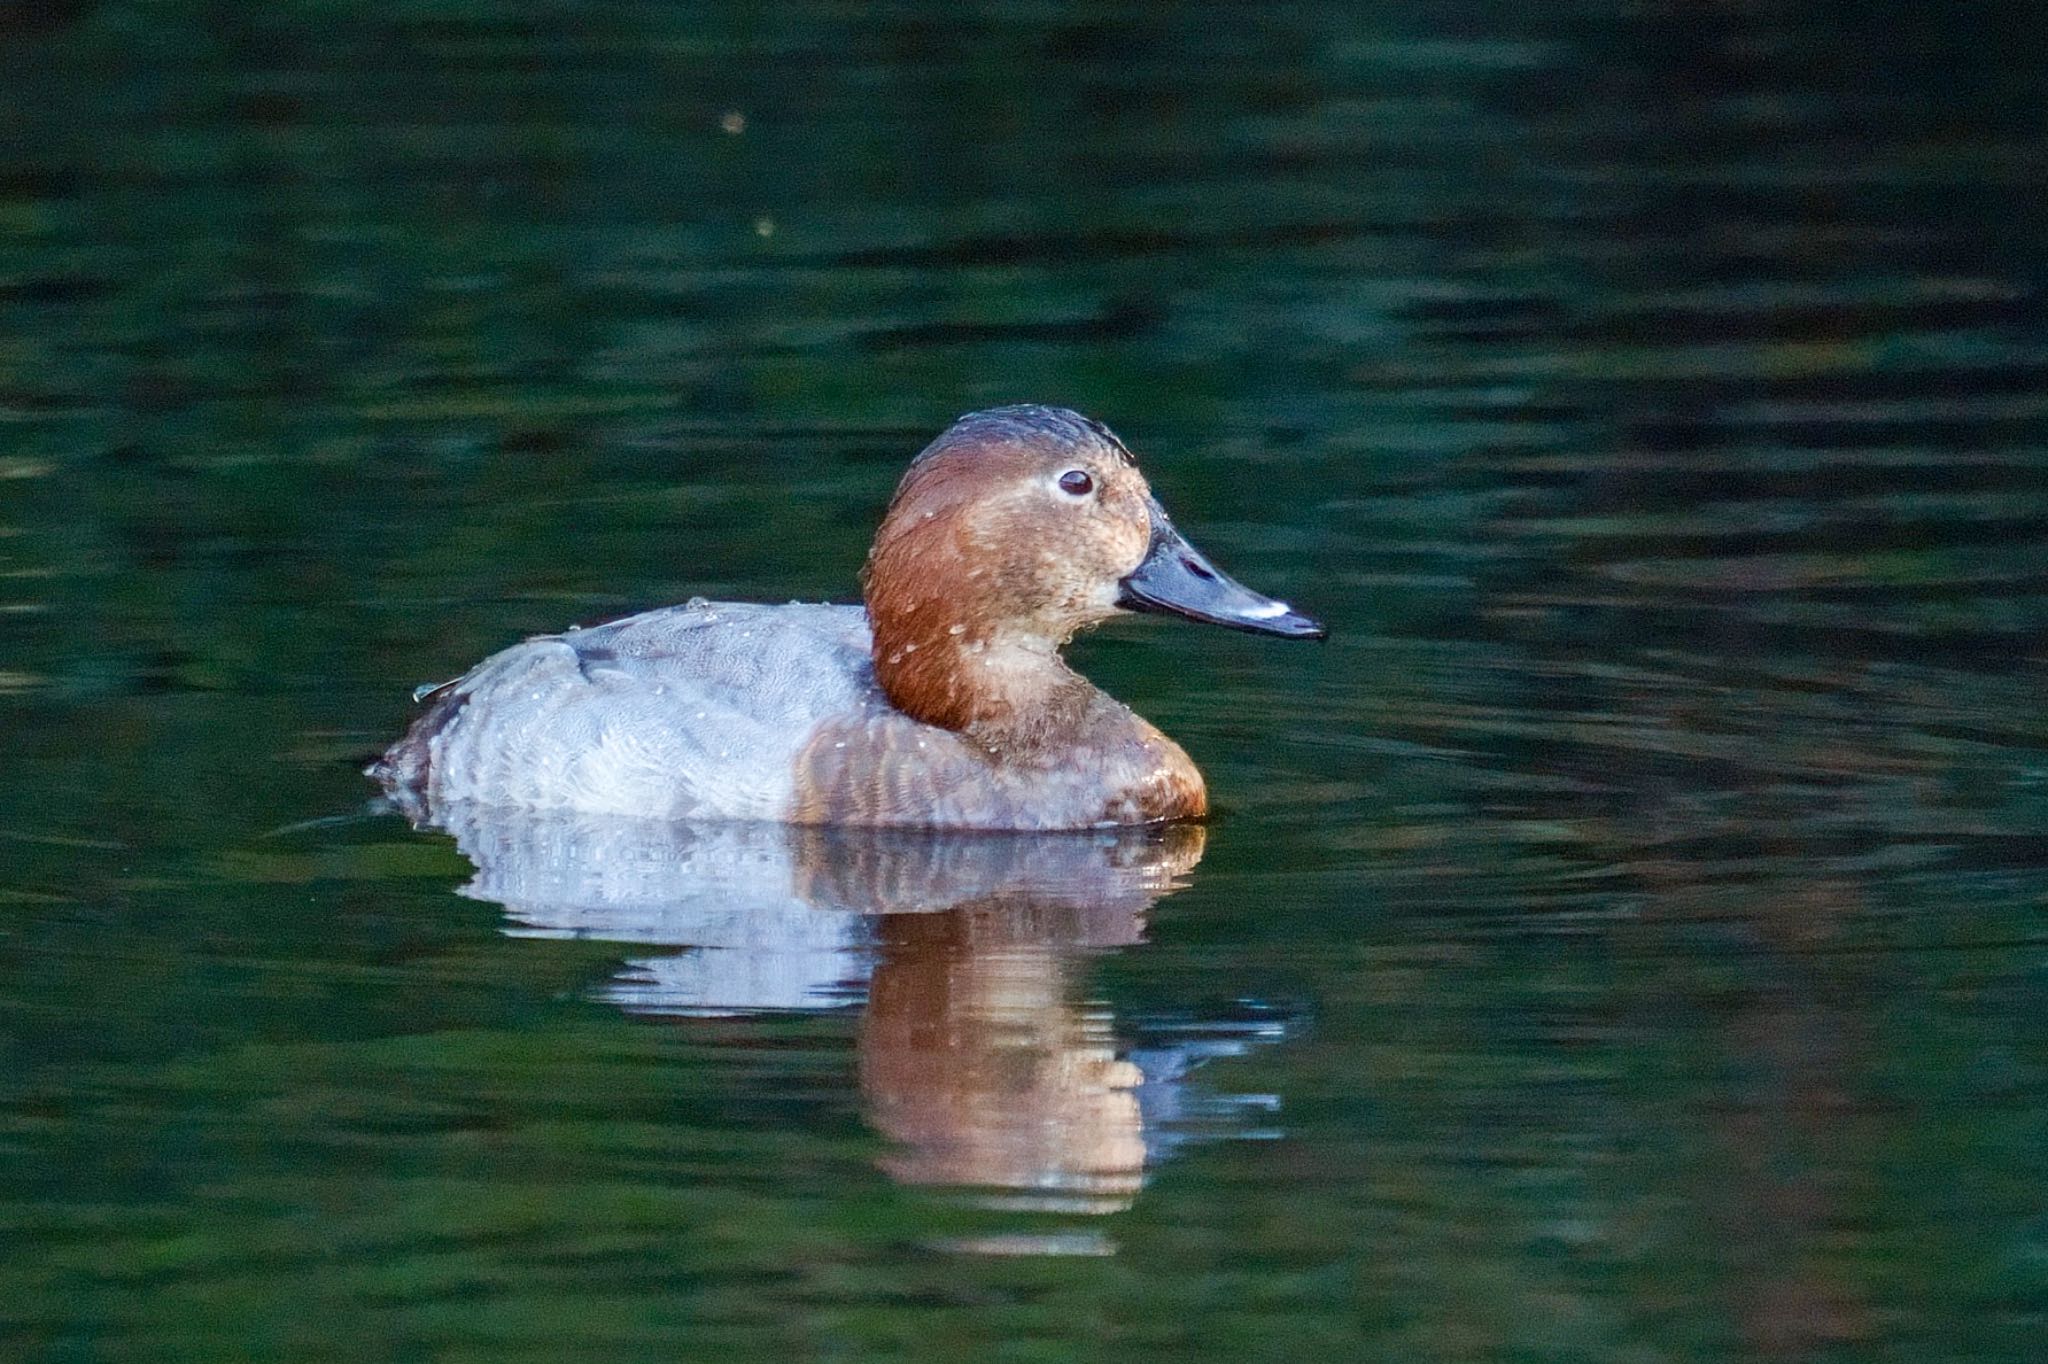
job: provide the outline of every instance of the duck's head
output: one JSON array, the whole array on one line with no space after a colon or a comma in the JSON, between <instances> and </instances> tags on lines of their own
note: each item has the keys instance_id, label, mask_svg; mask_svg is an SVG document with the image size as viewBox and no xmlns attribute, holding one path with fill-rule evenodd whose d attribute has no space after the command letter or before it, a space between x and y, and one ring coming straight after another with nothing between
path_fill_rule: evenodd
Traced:
<instances>
[{"instance_id":1,"label":"duck's head","mask_svg":"<svg viewBox=\"0 0 2048 1364\"><path fill-rule=\"evenodd\" d=\"M1067 409L1025 404L963 415L916 458L899 484L876 537L863 577L879 677L896 704L931 723L964 728L949 694L973 689L975 680L958 676L973 667L1015 670L1027 657L1051 655L1078 630L1125 611L1163 612L1259 634L1321 639L1324 627L1285 604L1244 587L1217 568L1176 530L1125 446L1104 424Z\"/></svg>"}]
</instances>

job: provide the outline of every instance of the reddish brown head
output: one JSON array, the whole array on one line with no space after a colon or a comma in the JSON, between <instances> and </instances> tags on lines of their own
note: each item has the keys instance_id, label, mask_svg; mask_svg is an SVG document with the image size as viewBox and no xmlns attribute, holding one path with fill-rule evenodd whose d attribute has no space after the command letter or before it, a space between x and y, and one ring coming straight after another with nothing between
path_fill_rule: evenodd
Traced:
<instances>
[{"instance_id":1,"label":"reddish brown head","mask_svg":"<svg viewBox=\"0 0 2048 1364\"><path fill-rule=\"evenodd\" d=\"M878 679L894 705L921 721L964 732L1057 726L1062 706L1078 705L1091 690L1059 662L1056 651L1077 631L1126 609L1163 610L1263 633L1320 635L1320 627L1223 576L1173 529L1126 447L1106 426L1067 409L1016 405L963 416L916 458L895 491L863 574Z\"/></svg>"}]
</instances>

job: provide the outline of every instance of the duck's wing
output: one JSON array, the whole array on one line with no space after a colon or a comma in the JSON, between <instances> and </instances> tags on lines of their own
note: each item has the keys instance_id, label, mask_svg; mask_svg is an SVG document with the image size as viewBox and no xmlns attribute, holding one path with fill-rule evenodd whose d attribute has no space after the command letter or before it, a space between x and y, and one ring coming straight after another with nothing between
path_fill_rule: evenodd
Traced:
<instances>
[{"instance_id":1,"label":"duck's wing","mask_svg":"<svg viewBox=\"0 0 2048 1364\"><path fill-rule=\"evenodd\" d=\"M490 657L462 677L432 692L430 707L373 771L393 791L430 807L445 802L680 818L781 819L790 805L795 757L819 725L887 708L871 676L865 618L858 607L692 603L560 635L536 637Z\"/></svg>"}]
</instances>

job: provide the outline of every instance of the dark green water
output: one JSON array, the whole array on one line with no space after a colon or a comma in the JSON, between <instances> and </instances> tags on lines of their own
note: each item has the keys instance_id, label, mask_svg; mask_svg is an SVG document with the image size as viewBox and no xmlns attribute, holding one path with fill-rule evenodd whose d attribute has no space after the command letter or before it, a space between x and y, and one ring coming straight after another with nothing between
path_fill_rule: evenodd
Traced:
<instances>
[{"instance_id":1,"label":"dark green water","mask_svg":"<svg viewBox=\"0 0 2048 1364\"><path fill-rule=\"evenodd\" d=\"M2038 6L1649 3L1295 5L165 4L0 4L0 925L0 1357L25 1360L1323 1359L1416 1360L2038 1359L2048 1332L2048 650L2048 98ZM408 692L525 633L689 596L843 598L900 464L958 411L1020 398L1075 404L1117 425L1186 529L1235 574L1326 617L1334 638L1305 649L1151 620L1105 630L1076 656L1202 761L1223 811L1171 896L1004 890L917 915L836 861L837 910L500 905L452 840L368 813L360 765L405 723ZM916 877L958 874L945 850L909 853Z\"/></svg>"}]
</instances>

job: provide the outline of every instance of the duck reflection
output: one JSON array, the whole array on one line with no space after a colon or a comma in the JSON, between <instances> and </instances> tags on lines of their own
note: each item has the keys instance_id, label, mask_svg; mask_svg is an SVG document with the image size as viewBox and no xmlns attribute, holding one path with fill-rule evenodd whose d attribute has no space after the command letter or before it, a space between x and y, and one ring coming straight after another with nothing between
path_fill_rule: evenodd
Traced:
<instances>
[{"instance_id":1,"label":"duck reflection","mask_svg":"<svg viewBox=\"0 0 2048 1364\"><path fill-rule=\"evenodd\" d=\"M1152 1162L1189 1137L1239 1132L1273 1107L1270 1098L1205 1094L1188 1077L1200 1062L1284 1037L1287 1019L1253 1004L1224 1019L1147 1022L1121 1029L1107 1009L1078 997L1078 978L1088 957L1141 942L1150 906L1181 886L1204 852L1204 828L1179 825L1043 835L805 828L763 824L680 825L614 818L450 808L435 815L478 869L464 893L503 905L513 934L588 938L690 948L629 960L601 995L634 1015L683 1016L866 1006L858 1031L858 1077L870 1123L894 1144L882 1167L904 1183L982 1187L1007 1206L1089 1213L1127 1207Z\"/></svg>"}]
</instances>

